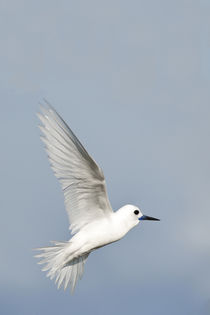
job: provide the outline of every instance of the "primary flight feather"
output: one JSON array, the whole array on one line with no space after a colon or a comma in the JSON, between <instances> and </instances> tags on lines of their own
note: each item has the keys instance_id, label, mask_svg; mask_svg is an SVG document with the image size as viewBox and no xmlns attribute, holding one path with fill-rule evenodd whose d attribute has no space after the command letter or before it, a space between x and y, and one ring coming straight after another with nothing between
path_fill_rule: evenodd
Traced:
<instances>
[{"instance_id":1,"label":"primary flight feather","mask_svg":"<svg viewBox=\"0 0 210 315\"><path fill-rule=\"evenodd\" d=\"M70 284L73 293L77 280L82 277L85 262L90 252L98 248L121 239L129 230L135 226L142 220L159 220L154 218L143 215L138 207L131 205L127 205L114 212L111 207L107 194L104 175L100 168L88 153L72 131L51 105L45 101L45 106L41 106L41 111L38 116L42 124L40 127L42 134L41 138L44 142L50 163L55 175L60 182L63 190L66 210L68 214L72 236L70 240L66 242L54 242L54 246L39 248L41 253L35 256L42 259L39 263L45 265L42 270L48 271L47 275L52 279L54 278L59 288L63 283L64 289Z\"/></svg>"}]
</instances>

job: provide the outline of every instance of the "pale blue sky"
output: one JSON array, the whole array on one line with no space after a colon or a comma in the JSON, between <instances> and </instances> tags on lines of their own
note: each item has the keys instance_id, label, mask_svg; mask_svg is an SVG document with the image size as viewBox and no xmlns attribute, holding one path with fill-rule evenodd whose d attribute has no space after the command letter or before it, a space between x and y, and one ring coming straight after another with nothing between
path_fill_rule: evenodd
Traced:
<instances>
[{"instance_id":1,"label":"pale blue sky","mask_svg":"<svg viewBox=\"0 0 210 315\"><path fill-rule=\"evenodd\" d=\"M0 2L0 68L1 122L0 126L1 152L0 158L1 186L1 223L0 314L95 314L194 315L208 315L210 311L210 277L209 273L210 255L210 69L210 1L169 0L115 1L7 1ZM50 168L39 137L38 122L35 114L43 97L47 98L75 132L89 152L103 169L106 177L109 195L114 210L127 203L137 204L145 214L162 218L160 223L145 222L133 230L121 241L91 254L86 265L83 280L79 282L74 296L70 296L69 292L58 291L53 283L45 277L33 256L32 248L47 245L50 240L65 240L69 238L67 217L64 209L62 192Z\"/></svg>"}]
</instances>

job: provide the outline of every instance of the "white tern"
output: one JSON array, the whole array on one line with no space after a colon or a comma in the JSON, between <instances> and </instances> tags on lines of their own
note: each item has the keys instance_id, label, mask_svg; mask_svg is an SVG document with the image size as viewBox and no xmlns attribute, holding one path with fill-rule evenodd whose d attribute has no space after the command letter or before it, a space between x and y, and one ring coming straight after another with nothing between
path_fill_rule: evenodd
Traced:
<instances>
[{"instance_id":1,"label":"white tern","mask_svg":"<svg viewBox=\"0 0 210 315\"><path fill-rule=\"evenodd\" d=\"M61 242L53 242L53 246L40 248L41 253L35 256L42 259L38 264L44 264L43 271L48 271L47 276L55 280L59 288L63 284L65 290L69 283L73 293L78 278L81 279L84 269L84 265L90 253L94 250L119 240L126 235L129 230L138 225L141 220L151 220L160 221L158 219L144 215L137 206L131 205L125 205L117 211L113 211L108 198L105 183L105 179L102 170L91 157L71 130L50 104L46 102L45 106L41 106L41 111L38 116L42 124L40 128L43 134L41 137L45 145L50 163L55 175L59 180L63 190L66 208L70 223L70 228L72 236L69 241Z\"/></svg>"}]
</instances>

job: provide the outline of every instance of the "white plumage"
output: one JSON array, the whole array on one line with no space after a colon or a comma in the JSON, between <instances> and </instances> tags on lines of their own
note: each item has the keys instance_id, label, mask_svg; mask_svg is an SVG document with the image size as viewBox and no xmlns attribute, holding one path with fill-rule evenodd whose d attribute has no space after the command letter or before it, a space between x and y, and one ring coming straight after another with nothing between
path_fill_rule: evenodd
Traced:
<instances>
[{"instance_id":1,"label":"white plumage","mask_svg":"<svg viewBox=\"0 0 210 315\"><path fill-rule=\"evenodd\" d=\"M64 121L52 107L46 102L45 106L41 106L41 113L37 114L42 124L40 128L43 134L42 138L54 173L60 182L64 193L65 205L69 217L70 225L70 229L73 235L69 241L65 242L54 242L53 246L40 248L41 253L35 256L42 259L39 263L45 265L43 269L51 279L55 278L58 288L63 284L65 290L70 282L72 293L79 277L81 279L84 269L84 265L90 252L98 248L118 240L124 236L129 230L139 223L140 219L150 218L151 221L154 218L143 216L140 210L136 206L128 205L123 207L116 212L113 212L107 195L104 176L102 171L91 157L71 130Z\"/></svg>"}]
</instances>

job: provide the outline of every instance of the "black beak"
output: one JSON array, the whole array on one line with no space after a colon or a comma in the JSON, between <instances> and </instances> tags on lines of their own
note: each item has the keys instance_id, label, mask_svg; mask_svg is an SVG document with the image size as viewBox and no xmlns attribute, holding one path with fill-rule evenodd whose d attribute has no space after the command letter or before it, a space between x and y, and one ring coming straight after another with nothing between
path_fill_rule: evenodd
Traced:
<instances>
[{"instance_id":1,"label":"black beak","mask_svg":"<svg viewBox=\"0 0 210 315\"><path fill-rule=\"evenodd\" d=\"M159 219L152 217L144 215L140 217L139 220L148 220L157 221L161 221Z\"/></svg>"}]
</instances>

